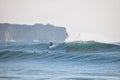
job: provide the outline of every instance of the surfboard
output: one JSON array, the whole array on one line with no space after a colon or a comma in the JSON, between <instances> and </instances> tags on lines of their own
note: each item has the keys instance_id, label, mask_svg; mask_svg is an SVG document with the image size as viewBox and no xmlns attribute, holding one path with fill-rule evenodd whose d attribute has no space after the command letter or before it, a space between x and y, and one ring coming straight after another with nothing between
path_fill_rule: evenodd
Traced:
<instances>
[{"instance_id":1,"label":"surfboard","mask_svg":"<svg viewBox=\"0 0 120 80\"><path fill-rule=\"evenodd\" d=\"M58 45L59 44L55 44L51 46L49 46L49 49L52 49L57 47Z\"/></svg>"}]
</instances>

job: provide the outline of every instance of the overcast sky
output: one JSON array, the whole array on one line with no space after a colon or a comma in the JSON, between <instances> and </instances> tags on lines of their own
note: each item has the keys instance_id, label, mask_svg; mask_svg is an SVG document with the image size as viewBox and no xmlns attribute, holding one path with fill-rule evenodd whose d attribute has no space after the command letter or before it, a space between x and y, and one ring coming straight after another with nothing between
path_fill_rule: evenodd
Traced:
<instances>
[{"instance_id":1,"label":"overcast sky","mask_svg":"<svg viewBox=\"0 0 120 80\"><path fill-rule=\"evenodd\" d=\"M120 0L0 0L0 23L9 23L24 24L28 24L41 23L45 24L49 23L57 26L61 26L66 27L69 34L71 40L75 40L80 39L86 40L91 39L89 40L105 41L109 41L116 42L116 41L120 42Z\"/></svg>"}]
</instances>

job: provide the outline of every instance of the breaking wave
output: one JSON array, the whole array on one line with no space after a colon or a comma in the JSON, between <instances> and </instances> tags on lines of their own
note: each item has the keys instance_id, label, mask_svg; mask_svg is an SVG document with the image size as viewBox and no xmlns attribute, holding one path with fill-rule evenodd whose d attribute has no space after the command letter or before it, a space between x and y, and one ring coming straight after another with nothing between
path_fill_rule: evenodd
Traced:
<instances>
[{"instance_id":1,"label":"breaking wave","mask_svg":"<svg viewBox=\"0 0 120 80\"><path fill-rule=\"evenodd\" d=\"M78 61L93 62L98 62L96 63L105 62L120 62L120 57L119 59L120 53L120 47L119 45L111 44L101 43L92 41L84 42L80 41L82 42L76 42L62 43L58 44L55 48L51 49L49 49L49 44L32 43L29 44L25 43L0 43L1 44L0 49L0 61L4 61L17 60L45 60L56 60L69 61L73 61L80 62Z\"/></svg>"}]
</instances>

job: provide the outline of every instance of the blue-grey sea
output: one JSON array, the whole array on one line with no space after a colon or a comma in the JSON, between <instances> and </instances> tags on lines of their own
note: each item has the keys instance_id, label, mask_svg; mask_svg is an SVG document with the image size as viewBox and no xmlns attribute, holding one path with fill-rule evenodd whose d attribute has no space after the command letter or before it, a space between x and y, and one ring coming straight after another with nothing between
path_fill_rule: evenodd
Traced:
<instances>
[{"instance_id":1,"label":"blue-grey sea","mask_svg":"<svg viewBox=\"0 0 120 80\"><path fill-rule=\"evenodd\" d=\"M50 48L49 45L49 43L31 42L0 42L0 80L120 80L120 45L116 44L107 43L103 43L92 41L86 41L88 42L82 41L78 41L74 42L69 42L57 43L53 43L54 46Z\"/></svg>"}]
</instances>

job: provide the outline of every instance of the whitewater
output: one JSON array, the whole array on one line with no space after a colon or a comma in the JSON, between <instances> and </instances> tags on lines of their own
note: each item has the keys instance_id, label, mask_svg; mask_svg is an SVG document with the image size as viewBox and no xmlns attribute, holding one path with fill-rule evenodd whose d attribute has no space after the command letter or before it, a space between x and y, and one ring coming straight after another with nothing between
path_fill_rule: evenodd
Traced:
<instances>
[{"instance_id":1,"label":"whitewater","mask_svg":"<svg viewBox=\"0 0 120 80\"><path fill-rule=\"evenodd\" d=\"M108 43L103 43L92 41L75 41L74 42L70 42L56 43L52 44L55 45L57 44L58 45L53 48L49 48L49 43L29 42L0 42L0 80L120 80L120 45L116 44Z\"/></svg>"}]
</instances>

